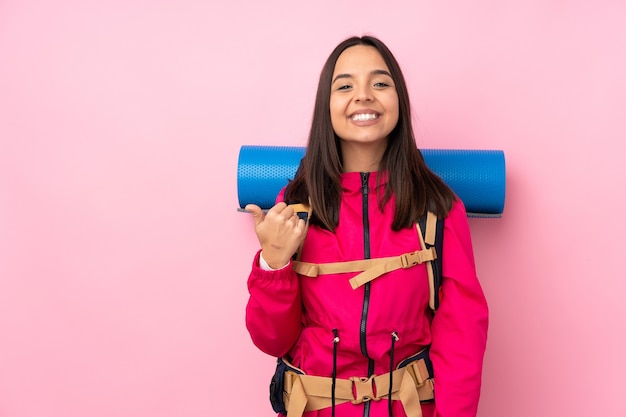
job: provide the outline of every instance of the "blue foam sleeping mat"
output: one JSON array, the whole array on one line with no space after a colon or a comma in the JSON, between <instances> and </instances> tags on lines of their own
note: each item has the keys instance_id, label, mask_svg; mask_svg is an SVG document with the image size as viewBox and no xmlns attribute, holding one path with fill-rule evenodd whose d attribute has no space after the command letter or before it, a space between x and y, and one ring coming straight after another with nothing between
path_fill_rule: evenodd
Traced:
<instances>
[{"instance_id":1,"label":"blue foam sleeping mat","mask_svg":"<svg viewBox=\"0 0 626 417\"><path fill-rule=\"evenodd\" d=\"M506 176L504 152L500 150L421 149L427 166L445 181L463 202L470 217L501 217L504 209ZM267 210L274 205L276 196L289 180L293 178L305 151L305 147L265 146L243 145L240 149L238 161L237 187L240 210L251 202Z\"/></svg>"}]
</instances>

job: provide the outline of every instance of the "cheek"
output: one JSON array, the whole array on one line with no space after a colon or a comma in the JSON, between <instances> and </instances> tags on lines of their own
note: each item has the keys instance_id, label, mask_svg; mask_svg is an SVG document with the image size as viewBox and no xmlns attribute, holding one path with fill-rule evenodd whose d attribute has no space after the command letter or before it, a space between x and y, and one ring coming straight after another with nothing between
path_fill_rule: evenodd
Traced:
<instances>
[{"instance_id":1,"label":"cheek","mask_svg":"<svg viewBox=\"0 0 626 417\"><path fill-rule=\"evenodd\" d=\"M394 126L396 125L399 119L399 108L396 107L394 116L394 120L393 122Z\"/></svg>"},{"instance_id":2,"label":"cheek","mask_svg":"<svg viewBox=\"0 0 626 417\"><path fill-rule=\"evenodd\" d=\"M338 100L333 100L331 99L329 108L330 112L331 120L334 128L335 124L339 122L345 118L344 113L344 108Z\"/></svg>"},{"instance_id":3,"label":"cheek","mask_svg":"<svg viewBox=\"0 0 626 417\"><path fill-rule=\"evenodd\" d=\"M394 127L397 122L399 118L399 104L396 96L395 100L390 100L389 105L387 108L391 116L391 120L393 121Z\"/></svg>"},{"instance_id":4,"label":"cheek","mask_svg":"<svg viewBox=\"0 0 626 417\"><path fill-rule=\"evenodd\" d=\"M343 107L340 100L331 98L329 105L330 112L332 117L339 115L343 112Z\"/></svg>"}]
</instances>

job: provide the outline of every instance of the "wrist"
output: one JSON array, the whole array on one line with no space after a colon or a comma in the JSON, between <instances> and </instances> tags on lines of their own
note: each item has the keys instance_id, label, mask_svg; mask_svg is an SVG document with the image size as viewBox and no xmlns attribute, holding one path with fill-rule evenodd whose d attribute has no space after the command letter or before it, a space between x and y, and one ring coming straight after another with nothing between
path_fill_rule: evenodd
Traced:
<instances>
[{"instance_id":1,"label":"wrist","mask_svg":"<svg viewBox=\"0 0 626 417\"><path fill-rule=\"evenodd\" d=\"M270 258L267 260L262 251L259 256L259 265L262 269L271 271L283 269L289 265L289 261L274 260Z\"/></svg>"}]
</instances>

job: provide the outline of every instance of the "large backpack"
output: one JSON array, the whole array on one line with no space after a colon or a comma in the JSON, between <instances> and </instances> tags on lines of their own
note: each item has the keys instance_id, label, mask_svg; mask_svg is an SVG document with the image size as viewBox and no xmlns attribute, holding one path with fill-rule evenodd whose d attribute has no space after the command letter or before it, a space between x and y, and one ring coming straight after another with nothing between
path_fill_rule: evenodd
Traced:
<instances>
[{"instance_id":1,"label":"large backpack","mask_svg":"<svg viewBox=\"0 0 626 417\"><path fill-rule=\"evenodd\" d=\"M368 259L364 260L317 264L307 263L300 260L302 252L302 244L295 257L293 267L296 272L313 278L319 274L349 272L361 272L350 280L351 285L355 289L385 273L400 268L408 268L426 262L430 292L429 305L434 313L439 305L439 291L442 281L443 220L429 211L415 225L420 242L421 250L394 257ZM292 367L282 358L278 358L276 371L270 384L270 400L273 410L284 415L292 415L287 412L285 400L292 393L293 385L286 391L285 377L291 370L291 375L301 378L306 378L300 370ZM409 401L410 408L420 410L419 402L433 400L433 370L429 355L429 349L425 348L418 354L401 362L398 369L409 366L421 364L425 367L424 376L425 380L417 390L416 398L418 402ZM289 204L306 223L308 229L309 221L312 213L310 205L299 204ZM304 411L308 401L308 397L305 391L304 395L297 396L298 404L294 407L294 411ZM329 399L334 408L335 392L333 387ZM312 377L314 382L326 381L332 378ZM325 402L310 410L315 410L328 406ZM421 388L427 388L427 395L419 394ZM331 388L335 385L336 381L333 375ZM400 398L404 404L404 396ZM391 397L391 388L388 395ZM296 416L303 414L299 412Z\"/></svg>"}]
</instances>

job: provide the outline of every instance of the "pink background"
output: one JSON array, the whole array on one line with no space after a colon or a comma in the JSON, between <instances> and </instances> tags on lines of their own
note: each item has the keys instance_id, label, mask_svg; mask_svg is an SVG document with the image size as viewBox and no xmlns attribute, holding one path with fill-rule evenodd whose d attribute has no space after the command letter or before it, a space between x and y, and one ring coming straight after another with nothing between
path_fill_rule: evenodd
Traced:
<instances>
[{"instance_id":1,"label":"pink background","mask_svg":"<svg viewBox=\"0 0 626 417\"><path fill-rule=\"evenodd\" d=\"M247 274L257 245L250 216L237 212L236 174L238 150L242 144L305 145L319 70L331 49L348 35L370 33L381 37L398 57L408 80L421 147L504 149L507 160L507 200L503 219L471 220L478 271L491 307L491 323L480 417L625 415L626 275L618 266L625 255L626 105L626 3L622 1L344 1L99 1L3 0L0 5L0 417L272 416L266 392L274 361L252 346L244 326Z\"/></svg>"}]
</instances>

